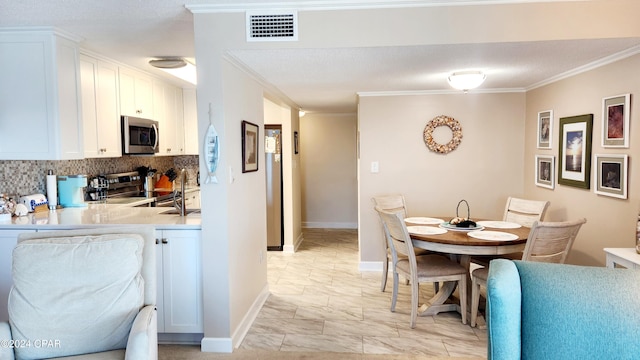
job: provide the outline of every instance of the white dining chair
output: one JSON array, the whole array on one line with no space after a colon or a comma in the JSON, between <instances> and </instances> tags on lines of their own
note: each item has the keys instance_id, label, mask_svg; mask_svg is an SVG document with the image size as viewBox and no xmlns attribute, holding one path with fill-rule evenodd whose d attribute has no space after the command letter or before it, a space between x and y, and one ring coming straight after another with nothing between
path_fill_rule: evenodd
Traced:
<instances>
[{"instance_id":1,"label":"white dining chair","mask_svg":"<svg viewBox=\"0 0 640 360\"><path fill-rule=\"evenodd\" d=\"M442 255L432 254L416 256L412 240L409 234L401 211L391 212L375 207L382 221L386 237L389 241L389 247L392 253L394 270L394 278L391 311L395 313L398 291L398 274L410 279L411 293L411 306L410 327L415 328L419 303L419 283L435 283L442 281L454 281L458 282L462 323L466 325L467 297L467 282L468 270L458 263ZM398 258L398 255L404 255L404 258Z\"/></svg>"},{"instance_id":2,"label":"white dining chair","mask_svg":"<svg viewBox=\"0 0 640 360\"><path fill-rule=\"evenodd\" d=\"M586 219L582 218L574 221L556 222L541 222L535 221L532 225L524 251L521 260L526 261L556 263L565 263L579 230L584 223L586 223ZM481 287L486 287L486 283L488 275L489 265L472 271L471 277L472 281L471 302L471 326L476 327L477 317Z\"/></svg>"},{"instance_id":3,"label":"white dining chair","mask_svg":"<svg viewBox=\"0 0 640 360\"><path fill-rule=\"evenodd\" d=\"M384 210L395 212L397 211L402 213L403 218L407 218L407 213L405 199L403 195L398 194L396 195L388 195L373 197L374 207L377 206ZM387 284L389 262L393 261L386 237L385 238L382 243L386 257L385 261L383 262L383 266L381 284L381 291L384 292L386 288L386 282Z\"/></svg>"},{"instance_id":4,"label":"white dining chair","mask_svg":"<svg viewBox=\"0 0 640 360\"><path fill-rule=\"evenodd\" d=\"M503 221L508 222L516 223L522 226L530 228L535 221L543 221L547 210L550 205L550 201L540 200L534 200L512 197L508 197L507 199L503 216ZM471 262L483 266L487 266L492 259L499 258L506 258L512 260L520 260L522 257L522 253L516 253L497 256L471 256Z\"/></svg>"}]
</instances>

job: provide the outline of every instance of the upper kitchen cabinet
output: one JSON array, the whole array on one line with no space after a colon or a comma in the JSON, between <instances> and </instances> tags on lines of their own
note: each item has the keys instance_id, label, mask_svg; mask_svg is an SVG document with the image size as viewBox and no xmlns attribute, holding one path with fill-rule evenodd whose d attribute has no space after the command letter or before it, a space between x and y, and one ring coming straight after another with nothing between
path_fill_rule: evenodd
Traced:
<instances>
[{"instance_id":1,"label":"upper kitchen cabinet","mask_svg":"<svg viewBox=\"0 0 640 360\"><path fill-rule=\"evenodd\" d=\"M187 155L199 155L198 129L197 109L196 102L196 89L183 89L184 119L184 153Z\"/></svg>"},{"instance_id":2,"label":"upper kitchen cabinet","mask_svg":"<svg viewBox=\"0 0 640 360\"><path fill-rule=\"evenodd\" d=\"M120 103L121 115L131 116L157 120L154 118L153 103L153 99L152 82L151 78L139 72L120 66L119 71L120 99Z\"/></svg>"},{"instance_id":3,"label":"upper kitchen cabinet","mask_svg":"<svg viewBox=\"0 0 640 360\"><path fill-rule=\"evenodd\" d=\"M184 133L183 94L182 89L162 81L153 80L154 120L159 121L159 130L160 136L159 151L157 155L179 155L184 154Z\"/></svg>"},{"instance_id":4,"label":"upper kitchen cabinet","mask_svg":"<svg viewBox=\"0 0 640 360\"><path fill-rule=\"evenodd\" d=\"M80 59L82 97L82 112L84 139L84 158L115 157L120 157L122 153L121 142L121 131L120 116L118 108L118 66L112 63L81 54Z\"/></svg>"},{"instance_id":5,"label":"upper kitchen cabinet","mask_svg":"<svg viewBox=\"0 0 640 360\"><path fill-rule=\"evenodd\" d=\"M78 159L83 158L83 135L81 119L79 61L79 49L77 41L73 36L48 28L0 30L0 133L2 137L0 144L0 159L9 160L45 160Z\"/></svg>"}]
</instances>

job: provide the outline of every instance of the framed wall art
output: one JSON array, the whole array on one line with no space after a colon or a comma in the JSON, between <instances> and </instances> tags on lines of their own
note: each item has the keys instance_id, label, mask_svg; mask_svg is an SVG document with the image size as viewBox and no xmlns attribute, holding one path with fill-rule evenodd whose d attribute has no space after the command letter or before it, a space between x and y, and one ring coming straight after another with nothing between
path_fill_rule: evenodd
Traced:
<instances>
[{"instance_id":1,"label":"framed wall art","mask_svg":"<svg viewBox=\"0 0 640 360\"><path fill-rule=\"evenodd\" d=\"M629 148L629 143L630 93L616 96L603 99L602 134L602 146L606 148Z\"/></svg>"},{"instance_id":2,"label":"framed wall art","mask_svg":"<svg viewBox=\"0 0 640 360\"><path fill-rule=\"evenodd\" d=\"M551 149L552 145L553 117L553 110L546 110L548 111L538 112L537 144L537 148L542 149Z\"/></svg>"},{"instance_id":3,"label":"framed wall art","mask_svg":"<svg viewBox=\"0 0 640 360\"><path fill-rule=\"evenodd\" d=\"M623 199L627 199L627 191L628 155L624 154L608 154L604 155L600 154L596 154L595 157L596 175L594 191L597 194L619 198Z\"/></svg>"},{"instance_id":4,"label":"framed wall art","mask_svg":"<svg viewBox=\"0 0 640 360\"><path fill-rule=\"evenodd\" d=\"M242 120L242 172L244 173L258 170L258 140L259 130L258 125Z\"/></svg>"},{"instance_id":5,"label":"framed wall art","mask_svg":"<svg viewBox=\"0 0 640 360\"><path fill-rule=\"evenodd\" d=\"M555 156L540 155L536 155L535 158L535 184L538 186L551 189L554 189L555 181Z\"/></svg>"},{"instance_id":6,"label":"framed wall art","mask_svg":"<svg viewBox=\"0 0 640 360\"><path fill-rule=\"evenodd\" d=\"M593 114L587 114L578 116L559 118L559 142L558 171L558 184L571 186L586 189L590 188L591 154L592 136Z\"/></svg>"}]
</instances>

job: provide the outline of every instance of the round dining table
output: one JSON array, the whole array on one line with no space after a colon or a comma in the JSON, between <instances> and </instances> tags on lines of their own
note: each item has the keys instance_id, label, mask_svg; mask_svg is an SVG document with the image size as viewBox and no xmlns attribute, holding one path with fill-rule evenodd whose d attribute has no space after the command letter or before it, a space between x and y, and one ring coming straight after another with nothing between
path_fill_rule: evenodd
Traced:
<instances>
[{"instance_id":1,"label":"round dining table","mask_svg":"<svg viewBox=\"0 0 640 360\"><path fill-rule=\"evenodd\" d=\"M474 219L477 223L486 224L482 230L513 234L513 240L486 240L473 237L469 235L470 230L462 229L454 229L446 228L447 232L440 234L425 234L408 231L414 247L444 254L458 262L468 270L467 287L468 305L471 301L471 280L469 270L472 256L491 255L502 255L523 252L530 231L530 227L505 228L499 226L506 223L499 221L483 221ZM459 304L448 302L456 287L457 282L445 282L431 299L420 307L419 312L421 316L435 315L440 312L449 311L460 311ZM410 231L412 226L429 226L443 228L437 224L427 224L413 223L407 218L406 223ZM452 217L443 217L441 218L425 218L428 219L448 219ZM498 227L490 227L494 223ZM466 307L470 309L470 305Z\"/></svg>"}]
</instances>

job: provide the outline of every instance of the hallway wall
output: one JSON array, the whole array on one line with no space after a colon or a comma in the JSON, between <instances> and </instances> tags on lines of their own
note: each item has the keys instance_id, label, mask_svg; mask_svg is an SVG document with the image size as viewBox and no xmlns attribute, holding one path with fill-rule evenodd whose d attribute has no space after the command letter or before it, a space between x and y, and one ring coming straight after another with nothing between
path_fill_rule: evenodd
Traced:
<instances>
[{"instance_id":1,"label":"hallway wall","mask_svg":"<svg viewBox=\"0 0 640 360\"><path fill-rule=\"evenodd\" d=\"M357 134L356 130L357 119L356 114L308 114L300 120L299 152L301 167L302 199L302 228L346 228L353 229L357 228Z\"/></svg>"}]
</instances>

